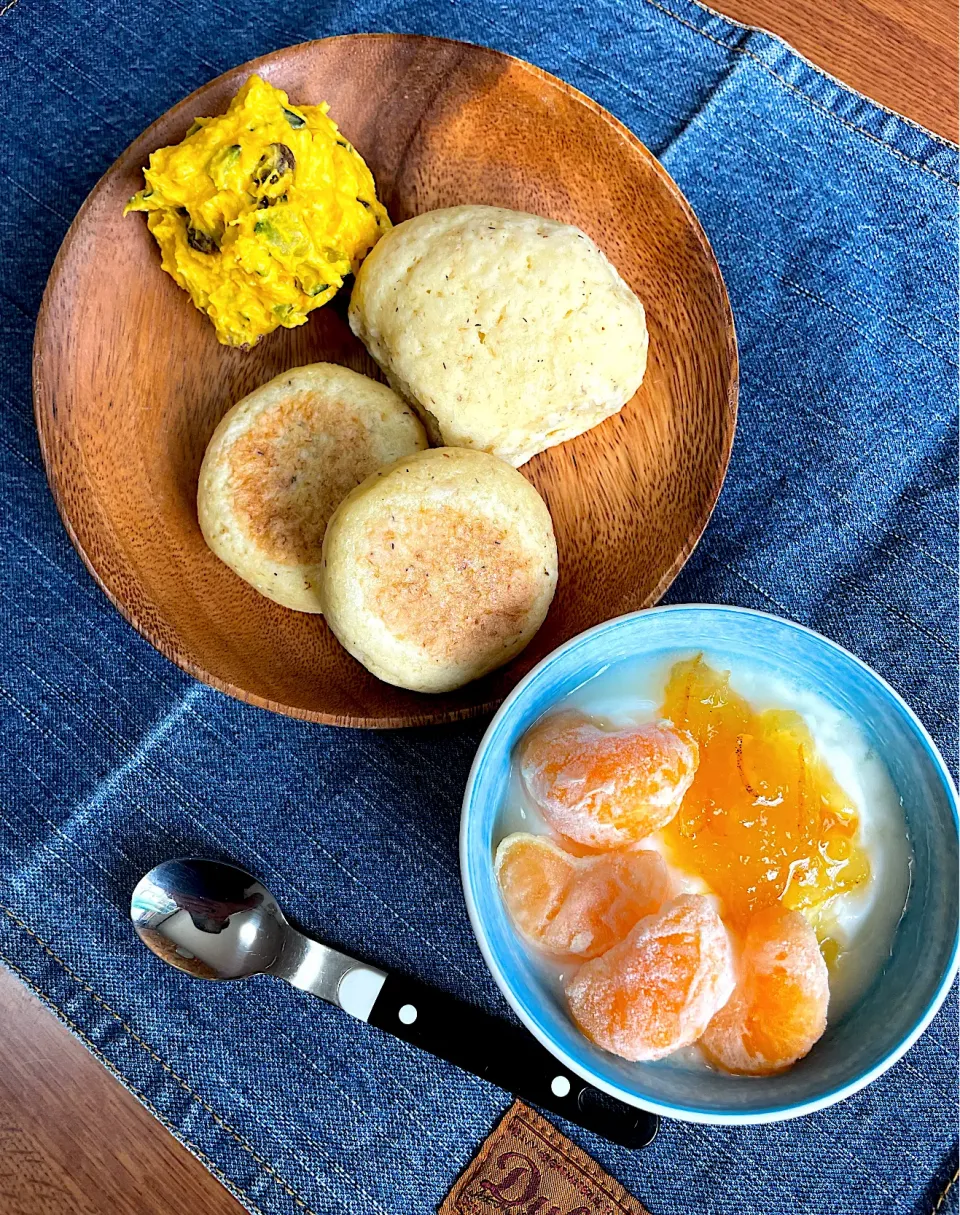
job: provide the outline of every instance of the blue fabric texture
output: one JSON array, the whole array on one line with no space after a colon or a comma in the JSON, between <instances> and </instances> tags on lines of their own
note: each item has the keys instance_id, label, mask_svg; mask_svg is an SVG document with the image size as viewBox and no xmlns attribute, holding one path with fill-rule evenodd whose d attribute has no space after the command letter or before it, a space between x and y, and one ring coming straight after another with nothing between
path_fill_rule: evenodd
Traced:
<instances>
[{"instance_id":1,"label":"blue fabric texture","mask_svg":"<svg viewBox=\"0 0 960 1215\"><path fill-rule=\"evenodd\" d=\"M206 986L161 966L133 937L126 910L136 878L162 858L193 853L234 860L259 874L306 930L508 1015L472 939L459 886L456 847L459 799L483 725L377 734L316 727L241 705L181 674L129 628L92 583L61 526L45 482L31 410L30 345L44 282L67 225L96 179L138 132L183 95L231 66L283 45L358 29L423 32L485 43L531 60L597 98L656 152L693 204L717 253L737 316L742 374L739 432L725 489L704 539L667 600L738 602L811 624L871 663L909 700L956 766L956 148L843 88L770 36L737 26L686 0L551 0L517 7L477 0L284 0L192 0L24 0L0 7L0 141L5 205L0 211L0 522L5 560L0 645L0 955L122 1081L253 1211L269 1215L419 1215L434 1210L509 1101L508 1094L415 1052L312 998L269 980ZM633 1155L565 1125L566 1130L658 1215L875 1214L931 1212L956 1164L957 1005L954 995L916 1046L885 1077L842 1105L795 1122L742 1130L666 1123L654 1147ZM939 1209L957 1212L955 1189Z\"/></svg>"}]
</instances>

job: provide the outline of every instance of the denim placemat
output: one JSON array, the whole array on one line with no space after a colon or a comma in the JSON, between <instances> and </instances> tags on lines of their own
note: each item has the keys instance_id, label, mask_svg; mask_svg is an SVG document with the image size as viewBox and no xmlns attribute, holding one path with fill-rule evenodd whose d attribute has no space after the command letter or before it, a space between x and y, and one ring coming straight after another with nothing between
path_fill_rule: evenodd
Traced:
<instances>
[{"instance_id":1,"label":"denim placemat","mask_svg":"<svg viewBox=\"0 0 960 1215\"><path fill-rule=\"evenodd\" d=\"M3 536L0 820L0 955L251 1210L270 1215L424 1215L435 1208L508 1102L507 1094L404 1047L311 998L267 980L214 987L164 969L134 939L125 914L133 882L159 859L191 852L234 859L261 875L302 926L355 952L411 972L506 1015L469 930L458 881L456 838L460 794L483 724L380 735L310 726L244 706L192 681L160 657L108 606L69 545L46 487L30 407L30 346L43 285L66 226L98 176L140 130L183 95L230 66L287 43L352 30L414 30L486 43L529 59L599 99L661 157L696 209L720 260L738 323L742 376L739 432L725 490L706 537L667 599L736 602L800 619L855 651L899 688L956 764L956 149L839 86L770 37L736 26L685 0L504 5L465 0L259 2L255 0L24 0L0 7L1 173L0 526ZM565 1125L565 1129L658 1215L927 1214L956 1166L956 998L888 1075L842 1105L796 1122L741 1130L666 1123L653 1148L632 1155ZM940 1208L956 1212L955 1190Z\"/></svg>"}]
</instances>

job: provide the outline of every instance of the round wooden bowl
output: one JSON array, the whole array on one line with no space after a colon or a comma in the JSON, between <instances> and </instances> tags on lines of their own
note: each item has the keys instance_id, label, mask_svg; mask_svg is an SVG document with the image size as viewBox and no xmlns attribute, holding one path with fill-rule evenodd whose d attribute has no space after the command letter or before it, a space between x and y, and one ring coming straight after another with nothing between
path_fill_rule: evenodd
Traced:
<instances>
[{"instance_id":1,"label":"round wooden bowl","mask_svg":"<svg viewBox=\"0 0 960 1215\"><path fill-rule=\"evenodd\" d=\"M137 139L103 177L79 212L56 259L39 314L34 353L34 406L47 473L63 522L86 565L112 602L151 643L190 674L245 701L306 719L351 726L392 727L454 720L491 710L536 662L567 638L607 618L655 603L687 560L707 522L723 482L735 428L737 385L736 337L725 286L705 235L675 183L632 134L591 99L525 62L476 46L418 36L352 35L290 47L224 74L175 106ZM122 217L123 204L140 187L149 152L182 139L194 116L220 114L252 70L284 89L300 105L328 100L332 115L366 160L393 221L454 204L484 203L533 212L580 226L606 253L646 306L650 338L649 364L642 388L621 413L581 437L539 455L523 467L551 509L559 547L560 581L549 616L536 638L512 664L450 695L414 694L379 682L339 646L321 617L293 613L261 597L215 558L202 539L196 516L197 471L219 417L241 396L291 366L327 359L376 376L376 368L347 326L340 296L296 330L278 330L248 353L220 346L209 322L160 268L158 251L142 216Z\"/></svg>"}]
</instances>

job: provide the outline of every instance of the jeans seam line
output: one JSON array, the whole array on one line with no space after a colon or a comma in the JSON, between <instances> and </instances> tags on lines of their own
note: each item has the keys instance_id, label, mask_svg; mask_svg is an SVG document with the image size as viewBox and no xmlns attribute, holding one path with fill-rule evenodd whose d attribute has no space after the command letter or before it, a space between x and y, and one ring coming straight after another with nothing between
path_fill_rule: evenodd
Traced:
<instances>
[{"instance_id":1,"label":"jeans seam line","mask_svg":"<svg viewBox=\"0 0 960 1215\"><path fill-rule=\"evenodd\" d=\"M902 152L887 141L842 117L829 107L813 98L786 79L749 48L731 45L709 33L665 6L657 0L643 0L646 4L658 10L687 28L731 53L748 57L785 88L810 106L884 149L890 154L919 170L954 188L957 182ZM953 145L916 124L926 138L930 138L946 149L953 150ZM871 103L869 98L850 89L851 93ZM902 116L891 111L891 115L902 119ZM838 82L842 88L849 89L843 82ZM794 49L783 43L792 54ZM753 32L755 27L745 27Z\"/></svg>"},{"instance_id":2,"label":"jeans seam line","mask_svg":"<svg viewBox=\"0 0 960 1215\"><path fill-rule=\"evenodd\" d=\"M264 1215L264 1211L257 1207L247 1192L225 1175L211 1158L179 1128L159 1111L142 1090L121 1073L90 1037L52 1000L32 981L30 977L5 954L0 950L0 960L58 1019L63 1021L81 1041L102 1066L136 1097L139 1102L180 1142L199 1159L203 1165L226 1189L244 1202L255 1215Z\"/></svg>"},{"instance_id":3,"label":"jeans seam line","mask_svg":"<svg viewBox=\"0 0 960 1215\"><path fill-rule=\"evenodd\" d=\"M236 1141L289 1197L293 1199L306 1215L318 1215L269 1163L261 1157L254 1147L238 1132L130 1026L116 1010L88 983L51 949L49 945L8 907L0 902L0 910L38 943L41 947L63 970L72 979L109 1013L132 1039L156 1062L211 1116L216 1124ZM91 1041L58 1006L54 1005L58 1013L87 1042ZM8 965L23 977L21 971L4 956L0 954ZM98 1056L103 1052L96 1048ZM159 1119L167 1125L164 1119Z\"/></svg>"},{"instance_id":4,"label":"jeans seam line","mask_svg":"<svg viewBox=\"0 0 960 1215\"><path fill-rule=\"evenodd\" d=\"M953 1175L949 1178L945 1186L930 1213L930 1215L938 1215L942 1208L951 1190L957 1183L960 1176L960 1169L954 1171Z\"/></svg>"}]
</instances>

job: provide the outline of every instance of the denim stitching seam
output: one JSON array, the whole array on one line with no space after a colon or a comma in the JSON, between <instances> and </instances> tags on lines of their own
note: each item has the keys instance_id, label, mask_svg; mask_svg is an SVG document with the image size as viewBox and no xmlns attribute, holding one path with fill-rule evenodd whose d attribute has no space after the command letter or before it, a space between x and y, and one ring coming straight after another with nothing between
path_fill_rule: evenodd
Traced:
<instances>
[{"instance_id":1,"label":"denim stitching seam","mask_svg":"<svg viewBox=\"0 0 960 1215\"><path fill-rule=\"evenodd\" d=\"M691 0L694 4L716 18L733 27L750 32L759 32L768 36L783 46L785 50L803 62L806 66L832 84L839 85L845 90L865 100L886 115L891 116L912 127L925 137L934 141L949 150L957 151L957 145L943 136L925 127L919 122L864 94L845 84L837 77L805 56L782 37L764 28L742 22L709 6L702 0Z\"/></svg>"},{"instance_id":2,"label":"denim stitching seam","mask_svg":"<svg viewBox=\"0 0 960 1215\"><path fill-rule=\"evenodd\" d=\"M265 1215L245 1191L228 1178L200 1147L191 1140L159 1111L145 1094L114 1066L98 1047L74 1021L33 982L7 955L0 951L0 959L42 1003L50 1009L58 1019L63 1021L84 1044L102 1066L136 1097L155 1118L176 1138L193 1153L227 1190L243 1201L255 1215Z\"/></svg>"},{"instance_id":3,"label":"denim stitching seam","mask_svg":"<svg viewBox=\"0 0 960 1215\"><path fill-rule=\"evenodd\" d=\"M0 910L37 942L46 953L79 985L116 1020L132 1039L153 1059L214 1119L215 1123L230 1135L268 1174L275 1183L308 1215L317 1215L275 1169L257 1153L256 1149L241 1135L130 1026L122 1018L101 995L50 948L48 944L9 908L0 903ZM68 1023L73 1025L69 1018L58 1009ZM11 964L13 970L21 972Z\"/></svg>"},{"instance_id":4,"label":"denim stitching seam","mask_svg":"<svg viewBox=\"0 0 960 1215\"><path fill-rule=\"evenodd\" d=\"M948 1181L945 1187L937 1200L935 1205L932 1209L930 1215L938 1215L942 1208L950 1192L957 1183L960 1176L960 1169L958 1169Z\"/></svg>"},{"instance_id":5,"label":"denim stitching seam","mask_svg":"<svg viewBox=\"0 0 960 1215\"><path fill-rule=\"evenodd\" d=\"M731 45L705 31L655 0L644 0L647 4L675 20L682 25L733 54L745 56L757 63L762 69L779 82L783 88L794 94L813 108L818 110L844 126L883 148L893 156L952 187L956 187L956 182L919 161L915 160L876 135L842 117L827 106L811 97L773 69L759 56L748 48ZM950 144L942 140L938 140L944 147L951 148ZM926 136L932 135L924 130ZM751 30L755 27L743 27Z\"/></svg>"}]
</instances>

